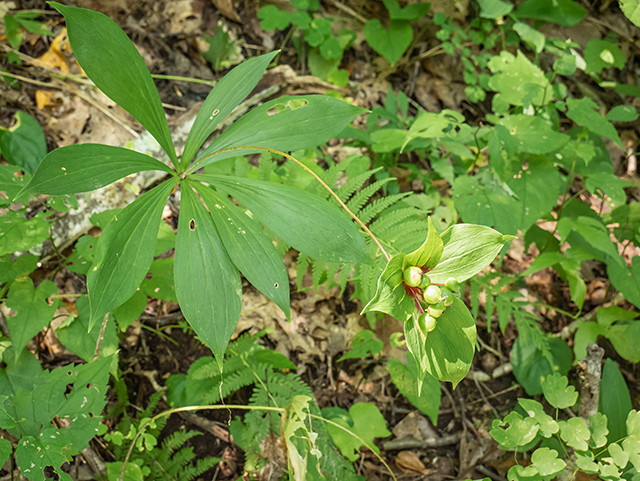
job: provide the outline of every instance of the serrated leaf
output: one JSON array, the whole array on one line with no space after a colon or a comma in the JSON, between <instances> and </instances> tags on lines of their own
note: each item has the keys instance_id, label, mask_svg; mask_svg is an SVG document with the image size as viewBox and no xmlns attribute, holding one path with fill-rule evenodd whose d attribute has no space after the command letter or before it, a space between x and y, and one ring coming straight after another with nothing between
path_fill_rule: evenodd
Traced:
<instances>
[{"instance_id":1,"label":"serrated leaf","mask_svg":"<svg viewBox=\"0 0 640 481\"><path fill-rule=\"evenodd\" d=\"M0 257L0 283L7 283L25 276L36 270L39 259L37 256L30 254L24 254L14 259L13 259L8 255Z\"/></svg>"},{"instance_id":2,"label":"serrated leaf","mask_svg":"<svg viewBox=\"0 0 640 481\"><path fill-rule=\"evenodd\" d=\"M181 191L182 196L175 256L175 289L183 314L201 340L212 350L221 372L224 353L239 319L241 308L242 287L238 270L232 263L224 247L210 215L192 189L189 182L183 182Z\"/></svg>"},{"instance_id":3,"label":"serrated leaf","mask_svg":"<svg viewBox=\"0 0 640 481\"><path fill-rule=\"evenodd\" d=\"M436 266L440 261L443 251L443 242L441 238L438 234L432 222L431 217L428 217L428 231L427 238L420 248L409 254L407 254L404 260L403 267L411 266L426 267L430 270L436 267Z\"/></svg>"},{"instance_id":4,"label":"serrated leaf","mask_svg":"<svg viewBox=\"0 0 640 481\"><path fill-rule=\"evenodd\" d=\"M377 289L374 296L363 309L362 314L372 311L384 312L388 314L402 322L409 320L416 310L415 302L413 298L406 293L403 283L403 272L404 254L396 254L387 264L384 270L381 274L377 282Z\"/></svg>"},{"instance_id":5,"label":"serrated leaf","mask_svg":"<svg viewBox=\"0 0 640 481\"><path fill-rule=\"evenodd\" d=\"M441 234L444 247L443 253L439 263L429 274L432 282L439 283L444 283L448 277L453 277L461 283L473 276L489 265L493 261L500 250L505 243L515 238L514 236L504 235L489 227L469 224L455 224Z\"/></svg>"},{"instance_id":6,"label":"serrated leaf","mask_svg":"<svg viewBox=\"0 0 640 481\"><path fill-rule=\"evenodd\" d=\"M37 216L30 219L27 219L18 212L9 210L0 219L0 256L33 248L49 237L49 223L45 220L43 216Z\"/></svg>"},{"instance_id":7,"label":"serrated leaf","mask_svg":"<svg viewBox=\"0 0 640 481\"><path fill-rule=\"evenodd\" d=\"M12 284L8 294L6 303L9 308L16 312L16 317L7 317L7 324L9 328L15 352L17 358L30 339L43 329L48 326L52 319L56 309L56 304L50 305L46 301L49 296L57 293L57 286L51 281L47 280L43 281L35 289L32 279L28 277L23 281L17 281Z\"/></svg>"},{"instance_id":8,"label":"serrated leaf","mask_svg":"<svg viewBox=\"0 0 640 481\"><path fill-rule=\"evenodd\" d=\"M558 452L552 449L546 448L538 448L532 455L532 465L542 477L552 477L565 469L566 464L562 459L558 459Z\"/></svg>"},{"instance_id":9,"label":"serrated leaf","mask_svg":"<svg viewBox=\"0 0 640 481\"><path fill-rule=\"evenodd\" d=\"M318 145L335 137L358 115L367 111L341 100L321 95L310 95L295 97L281 97L265 103L254 109L234 123L203 152L189 169L191 171L222 159L253 153L260 153L264 150L247 148L235 149L237 147L264 147L286 152L298 150ZM222 152L225 149L234 149Z\"/></svg>"},{"instance_id":10,"label":"serrated leaf","mask_svg":"<svg viewBox=\"0 0 640 481\"><path fill-rule=\"evenodd\" d=\"M349 413L352 423L345 421L346 410L342 416L338 417L334 410L332 417L328 419L344 427L358 436L368 444L375 452L379 453L379 449L375 446L374 441L375 438L391 436L391 432L386 427L386 421L375 404L371 403L355 403L349 408ZM337 447L339 448L343 455L353 462L358 459L360 449L362 442L347 432L337 427L327 423L327 429ZM323 416L325 412L323 409Z\"/></svg>"},{"instance_id":11,"label":"serrated leaf","mask_svg":"<svg viewBox=\"0 0 640 481\"><path fill-rule=\"evenodd\" d=\"M547 376L541 384L544 395L548 402L557 409L564 409L572 406L577 402L578 394L573 386L568 385L568 379L564 376L557 372Z\"/></svg>"},{"instance_id":12,"label":"serrated leaf","mask_svg":"<svg viewBox=\"0 0 640 481\"><path fill-rule=\"evenodd\" d=\"M176 166L177 158L163 107L159 95L149 71L137 49L118 25L104 14L81 8L67 6L51 1L52 6L65 16L70 44L77 60L89 77L106 95L136 118L155 138Z\"/></svg>"},{"instance_id":13,"label":"serrated leaf","mask_svg":"<svg viewBox=\"0 0 640 481\"><path fill-rule=\"evenodd\" d=\"M0 165L0 192L4 192L5 196L0 195L0 206L7 206L15 200L22 201L27 200L23 198L18 199L18 194L31 177L29 173L21 174L22 168L18 166L8 165Z\"/></svg>"},{"instance_id":14,"label":"serrated leaf","mask_svg":"<svg viewBox=\"0 0 640 481\"><path fill-rule=\"evenodd\" d=\"M9 460L9 456L11 455L13 451L13 447L10 441L6 439L0 439L0 463L5 463Z\"/></svg>"},{"instance_id":15,"label":"serrated leaf","mask_svg":"<svg viewBox=\"0 0 640 481\"><path fill-rule=\"evenodd\" d=\"M597 104L591 99L586 97L579 99L568 98L566 101L568 107L567 116L579 125L585 127L595 134L603 136L613 141L623 149L623 145L615 128L609 121L604 118L594 109L598 108Z\"/></svg>"},{"instance_id":16,"label":"serrated leaf","mask_svg":"<svg viewBox=\"0 0 640 481\"><path fill-rule=\"evenodd\" d=\"M569 418L567 421L559 421L560 431L560 436L565 443L577 450L582 451L586 451L588 448L588 442L590 438L590 432L584 420L579 417Z\"/></svg>"},{"instance_id":17,"label":"serrated leaf","mask_svg":"<svg viewBox=\"0 0 640 481\"><path fill-rule=\"evenodd\" d=\"M249 59L236 67L224 76L215 86L208 96L200 109L187 138L182 159L182 165L186 167L202 145L205 140L239 103L251 92L258 82L272 59L280 51L276 50L270 53Z\"/></svg>"},{"instance_id":18,"label":"serrated leaf","mask_svg":"<svg viewBox=\"0 0 640 481\"><path fill-rule=\"evenodd\" d=\"M151 264L162 212L167 199L176 182L171 179L144 194L114 217L101 234L92 268L87 275L87 282L91 311L89 329L107 313L127 301L135 292L147 273Z\"/></svg>"},{"instance_id":19,"label":"serrated leaf","mask_svg":"<svg viewBox=\"0 0 640 481\"><path fill-rule=\"evenodd\" d=\"M512 410L502 421L496 419L492 423L492 428L490 431L491 436L498 442L501 449L508 450L515 450L520 446L524 446L533 440L537 434L539 429L539 425L534 419L530 417L523 419L521 415Z\"/></svg>"},{"instance_id":20,"label":"serrated leaf","mask_svg":"<svg viewBox=\"0 0 640 481\"><path fill-rule=\"evenodd\" d=\"M373 338L374 334L371 330L364 330L357 333L354 340L350 344L353 349L344 354L344 355L336 361L340 362L347 359L360 359L375 355L382 351L383 347L383 343L381 340Z\"/></svg>"},{"instance_id":21,"label":"serrated leaf","mask_svg":"<svg viewBox=\"0 0 640 481\"><path fill-rule=\"evenodd\" d=\"M171 169L163 163L147 155L123 148L98 144L82 144L66 146L56 149L51 152L43 159L30 182L24 188L19 195L47 194L51 195L87 192L103 187L121 178L140 171L157 170L172 173Z\"/></svg>"},{"instance_id":22,"label":"serrated leaf","mask_svg":"<svg viewBox=\"0 0 640 481\"><path fill-rule=\"evenodd\" d=\"M202 174L192 178L212 184L230 194L253 213L265 226L292 247L314 258L330 262L350 263L355 262L368 262L369 258L362 236L342 211L321 198L302 190L285 185L237 177Z\"/></svg>"},{"instance_id":23,"label":"serrated leaf","mask_svg":"<svg viewBox=\"0 0 640 481\"><path fill-rule=\"evenodd\" d=\"M559 427L556 421L550 416L545 413L541 404L534 400L522 398L517 400L520 405L527 413L530 417L536 420L540 427L540 431L543 436L548 438L559 431Z\"/></svg>"},{"instance_id":24,"label":"serrated leaf","mask_svg":"<svg viewBox=\"0 0 640 481\"><path fill-rule=\"evenodd\" d=\"M281 257L273 244L263 233L261 225L247 215L224 196L220 196L210 188L195 183L194 186L205 202L225 248L234 264L255 287L272 300L282 310L286 317L290 320L290 298L289 279Z\"/></svg>"},{"instance_id":25,"label":"serrated leaf","mask_svg":"<svg viewBox=\"0 0 640 481\"><path fill-rule=\"evenodd\" d=\"M407 356L408 365L404 365L399 359L390 359L387 363L387 369L394 384L403 395L417 408L429 417L434 425L437 425L438 413L441 396L441 387L439 381L427 373L422 380L422 385L420 395L417 390L417 371L412 356Z\"/></svg>"}]
</instances>

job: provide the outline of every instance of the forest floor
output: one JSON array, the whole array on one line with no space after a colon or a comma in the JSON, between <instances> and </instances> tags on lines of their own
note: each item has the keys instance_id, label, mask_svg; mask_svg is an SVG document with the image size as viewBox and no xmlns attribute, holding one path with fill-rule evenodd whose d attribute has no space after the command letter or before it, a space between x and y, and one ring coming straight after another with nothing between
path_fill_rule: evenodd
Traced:
<instances>
[{"instance_id":1,"label":"forest floor","mask_svg":"<svg viewBox=\"0 0 640 481\"><path fill-rule=\"evenodd\" d=\"M270 329L262 342L287 356L297 367L297 373L313 390L319 407L338 406L347 409L356 402L375 402L394 435L378 442L382 455L400 480L440 480L490 477L502 481L515 460L498 449L488 432L494 419L503 417L525 393L510 372L509 353L517 334L510 324L504 334L487 330L486 316L478 321L479 347L470 373L454 391L443 383L439 416L435 426L398 392L385 367L387 357L404 358L403 348L392 347L391 334L402 331L402 324L387 316L375 323L375 336L384 342L384 350L372 359L338 361L358 332L370 327L359 304L350 300L350 288L341 296L338 288L313 290L311 278L302 280L303 290L297 291L294 254L285 256L292 286L291 324L277 308L244 280L243 312L235 334ZM74 4L103 12L115 20L133 40L153 74L209 80L220 78L225 71L215 72L207 60L205 35L214 36L218 24L227 26L230 38L239 44L238 54L248 58L282 46L278 67L268 72L254 92L279 84L277 95L323 93L335 87L311 76L281 32L265 32L259 25L257 1L233 2L229 0L77 0ZM20 90L0 87L0 125L10 126L16 110L26 111L43 125L49 150L68 144L94 142L120 146L136 138L143 130L134 119L104 96L90 94L71 77L77 70L64 36L46 44L40 36L28 34L21 50L23 65L8 67L21 84ZM415 64L401 63L392 69L359 37L342 61L354 85L341 90L367 109L383 105L389 86L408 94L414 115L418 110L439 111L445 107L463 113L470 123L483 119L482 104L471 104L465 97L460 61L447 55L433 56ZM150 301L142 317L127 329L120 342L120 363L132 408L142 408L170 374L186 373L192 362L211 352L177 325L181 318L177 303ZM228 412L214 411L183 417L172 415L163 433L163 437L184 426L206 433L190 442L198 456L219 456L227 461L224 469L212 469L198 479L236 479L243 475L243 454L228 438ZM171 126L177 128L195 115L211 87L205 84L169 79L156 81ZM556 32L557 36L579 38L579 44L602 36L625 18L595 2L589 20L574 28ZM571 312L568 292L564 292L556 275L547 269L527 278L526 288L552 307ZM36 347L44 365L62 365L77 359L50 334ZM327 15L349 16L349 11L374 19L377 14L378 2L320 2ZM606 274L595 270L587 282L586 315L604 302L607 289ZM570 340L572 319L552 309L541 310L543 328ZM505 272L523 272L533 260L520 242L514 240L501 267ZM389 475L373 454L365 449L355 467L367 480L389 479ZM617 361L630 386L635 408L640 390L640 371L609 348L606 355ZM435 0L431 11L445 11L464 23L471 7L469 0ZM55 278L62 293L83 292L85 279L63 270ZM38 0L0 2L0 8L45 9L45 3ZM250 391L236 392L227 403L246 404ZM104 446L94 440L93 448L105 461L113 461ZM337 160L346 156L339 142L328 150ZM412 189L400 167L396 172L402 190ZM424 39L427 49L439 43L432 31ZM168 209L164 219L177 228L177 217ZM64 22L62 16L52 16L51 30ZM408 436L425 442L401 444ZM170 407L162 400L158 409ZM113 392L109 403L117 402Z\"/></svg>"}]
</instances>

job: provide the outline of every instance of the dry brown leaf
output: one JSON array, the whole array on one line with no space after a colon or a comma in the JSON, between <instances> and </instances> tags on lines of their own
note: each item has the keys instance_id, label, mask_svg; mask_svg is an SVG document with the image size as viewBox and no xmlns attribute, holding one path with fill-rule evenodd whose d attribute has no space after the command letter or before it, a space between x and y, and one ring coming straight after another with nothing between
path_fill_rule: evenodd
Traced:
<instances>
[{"instance_id":1,"label":"dry brown leaf","mask_svg":"<svg viewBox=\"0 0 640 481\"><path fill-rule=\"evenodd\" d=\"M426 474L428 471L424 464L420 460L413 452L409 451L402 451L398 453L395 462L396 466L404 473L415 473Z\"/></svg>"},{"instance_id":2,"label":"dry brown leaf","mask_svg":"<svg viewBox=\"0 0 640 481\"><path fill-rule=\"evenodd\" d=\"M241 19L238 14L235 10L233 6L233 2L230 0L212 0L212 2L217 9L219 10L222 15L231 20L238 23L242 23Z\"/></svg>"},{"instance_id":3,"label":"dry brown leaf","mask_svg":"<svg viewBox=\"0 0 640 481\"><path fill-rule=\"evenodd\" d=\"M192 34L199 30L202 24L202 14L205 3L201 0L175 0L171 2L167 2L165 10L165 16L170 19L169 34Z\"/></svg>"},{"instance_id":4,"label":"dry brown leaf","mask_svg":"<svg viewBox=\"0 0 640 481\"><path fill-rule=\"evenodd\" d=\"M392 431L397 439L410 438L421 440L425 440L436 439L438 436L425 417L415 411L409 414L393 427Z\"/></svg>"}]
</instances>

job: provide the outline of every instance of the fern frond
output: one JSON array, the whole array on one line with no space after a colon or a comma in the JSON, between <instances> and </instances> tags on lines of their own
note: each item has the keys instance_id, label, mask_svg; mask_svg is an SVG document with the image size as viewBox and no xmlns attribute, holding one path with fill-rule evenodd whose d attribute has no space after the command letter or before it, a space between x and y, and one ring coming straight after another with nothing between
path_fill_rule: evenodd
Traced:
<instances>
[{"instance_id":1,"label":"fern frond","mask_svg":"<svg viewBox=\"0 0 640 481\"><path fill-rule=\"evenodd\" d=\"M358 175L351 179L348 179L346 183L342 186L336 192L341 200L345 202L359 189L363 186L365 182L371 178L376 173L382 169L382 167L376 169L364 172Z\"/></svg>"},{"instance_id":2,"label":"fern frond","mask_svg":"<svg viewBox=\"0 0 640 481\"><path fill-rule=\"evenodd\" d=\"M394 210L391 212L381 214L378 218L371 223L370 228L374 234L384 237L387 231L400 224L406 219L410 218L410 217L419 215L419 211L413 207L407 207Z\"/></svg>"},{"instance_id":3,"label":"fern frond","mask_svg":"<svg viewBox=\"0 0 640 481\"><path fill-rule=\"evenodd\" d=\"M383 211L395 203L412 194L407 192L383 197L372 202L361 210L359 214L361 221L366 224L368 223Z\"/></svg>"},{"instance_id":4,"label":"fern frond","mask_svg":"<svg viewBox=\"0 0 640 481\"><path fill-rule=\"evenodd\" d=\"M215 466L219 463L222 459L214 457L206 457L208 458L200 459L197 461L195 466L191 465L186 467L182 473L179 477L179 481L190 481L194 479Z\"/></svg>"},{"instance_id":5,"label":"fern frond","mask_svg":"<svg viewBox=\"0 0 640 481\"><path fill-rule=\"evenodd\" d=\"M327 279L326 275L326 262L319 260L314 260L312 264L312 276L315 289Z\"/></svg>"},{"instance_id":6,"label":"fern frond","mask_svg":"<svg viewBox=\"0 0 640 481\"><path fill-rule=\"evenodd\" d=\"M298 290L302 290L302 281L305 273L311 261L311 257L303 253L299 253L297 259L296 274L297 282L297 286Z\"/></svg>"},{"instance_id":7,"label":"fern frond","mask_svg":"<svg viewBox=\"0 0 640 481\"><path fill-rule=\"evenodd\" d=\"M379 180L373 183L361 190L357 193L346 203L348 208L359 216L359 214L362 208L371 197L386 184L394 179L390 177L383 179Z\"/></svg>"}]
</instances>

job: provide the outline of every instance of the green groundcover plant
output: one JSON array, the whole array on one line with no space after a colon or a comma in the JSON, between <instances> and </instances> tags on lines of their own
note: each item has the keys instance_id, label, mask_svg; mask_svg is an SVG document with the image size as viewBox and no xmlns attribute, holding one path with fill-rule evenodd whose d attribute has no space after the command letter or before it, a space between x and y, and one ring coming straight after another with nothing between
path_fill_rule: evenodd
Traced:
<instances>
[{"instance_id":1,"label":"green groundcover plant","mask_svg":"<svg viewBox=\"0 0 640 481\"><path fill-rule=\"evenodd\" d=\"M156 138L172 165L128 149L96 144L72 145L51 151L37 166L28 184L17 193L18 178L9 172L6 180L15 199L23 200L35 194L66 196L99 188L133 173L146 170L166 171L168 178L119 212L104 217L103 230L91 259L78 254L76 268L87 272L88 302L82 303L84 332L76 329L67 339L78 337L90 343L100 342L100 324L107 326L108 314L129 301L137 292L152 265L161 226L161 214L168 196L180 187L181 201L174 265L175 296L189 325L212 351L219 371L223 372L223 355L241 313L241 273L289 316L289 280L281 257L262 225L292 247L312 258L335 263L376 265L375 257L385 259L386 269L372 271L377 279L377 291L364 310L385 312L404 322L408 347L417 370L418 393L426 376L457 384L469 370L475 346L475 322L464 304L456 296L459 284L486 267L510 238L488 227L465 224L455 225L439 234L430 220L425 243L414 252L388 255L378 240L327 185L323 185L380 249L372 254L366 247L363 234L342 210L319 196L282 184L235 176L197 173L204 166L235 156L266 151L281 154L304 168L295 158L283 153L318 145L340 134L364 110L329 96L282 97L265 103L243 116L201 152L202 145L219 123L252 91L276 52L257 57L241 64L216 84L197 116L181 156L176 154L157 90L140 54L124 33L113 21L98 12L50 3L65 16L71 45L79 63L100 90L133 115ZM18 465L29 479L44 480L42 468L52 466L63 479L69 479L59 466L80 451L97 431L104 402L109 370L113 371L115 356L100 349L92 358L90 348L78 346L88 364L62 370L44 371L24 346L35 333L22 333L4 353L7 369L2 371L6 386L0 425L20 439L14 454ZM309 398L303 396L276 410L288 419L286 440L301 430L312 441L314 433L307 428ZM27 281L14 281L8 297L17 296L23 286L41 309L54 310L45 301L56 287L47 281L36 288ZM27 233L33 229L11 214L3 225L3 235L19 226ZM304 472L304 458L290 457L294 478ZM55 416L67 418L70 427L57 429L50 424ZM2 460L12 455L9 441L0 443ZM36 217L42 226L37 241L46 237L48 221ZM26 266L8 259L17 276ZM45 391L51 402L43 411L40 407ZM299 449L292 440L290 453ZM34 243L24 239L25 249ZM249 216L231 197L248 210Z\"/></svg>"}]
</instances>

